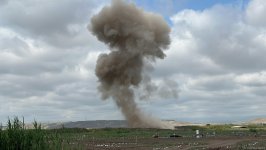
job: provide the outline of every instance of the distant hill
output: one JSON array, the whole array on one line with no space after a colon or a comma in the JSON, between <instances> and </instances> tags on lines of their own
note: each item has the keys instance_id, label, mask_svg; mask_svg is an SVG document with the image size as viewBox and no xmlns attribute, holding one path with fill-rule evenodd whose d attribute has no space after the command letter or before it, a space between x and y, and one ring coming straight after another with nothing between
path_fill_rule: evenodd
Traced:
<instances>
[{"instance_id":1,"label":"distant hill","mask_svg":"<svg viewBox=\"0 0 266 150\"><path fill-rule=\"evenodd\" d=\"M86 129L93 128L127 128L128 126L126 121L124 120L94 120L92 121L84 121L68 122L52 123L46 124L42 124L45 129L53 129L65 127L66 128L88 128ZM177 122L173 120L165 120L162 122L164 122L169 125L174 127L175 126L179 126L196 125L201 125L199 124L193 124L186 122Z\"/></svg>"},{"instance_id":2,"label":"distant hill","mask_svg":"<svg viewBox=\"0 0 266 150\"><path fill-rule=\"evenodd\" d=\"M47 129L56 129L64 127L65 128L85 128L89 129L106 128L128 128L127 122L124 120L90 120L88 121L84 121L64 122L44 123L40 123L42 124L42 128ZM206 124L210 124L208 123L196 123L184 122L172 120L164 120L162 121L170 127L174 127L191 126L206 126ZM258 124L266 124L266 118L260 118L252 120L246 122L242 122L234 123L239 125ZM33 128L33 124L26 124L26 128L31 129ZM225 123L210 123L212 125L216 125L223 124Z\"/></svg>"},{"instance_id":3,"label":"distant hill","mask_svg":"<svg viewBox=\"0 0 266 150\"><path fill-rule=\"evenodd\" d=\"M245 123L250 124L266 124L266 118L256 118L258 119L251 120Z\"/></svg>"},{"instance_id":4,"label":"distant hill","mask_svg":"<svg viewBox=\"0 0 266 150\"><path fill-rule=\"evenodd\" d=\"M46 124L45 123L44 128L49 129L53 129L65 127L66 128L124 128L128 127L127 124L128 123L124 120L96 120L92 121L80 121L72 122L54 123Z\"/></svg>"},{"instance_id":5,"label":"distant hill","mask_svg":"<svg viewBox=\"0 0 266 150\"><path fill-rule=\"evenodd\" d=\"M56 129L64 127L65 128L85 128L89 129L106 128L128 128L127 122L124 120L90 120L88 121L79 121L63 122L45 123L41 123L43 129ZM163 120L163 122L171 127L176 128L174 127L192 126L206 126L206 124L210 124L208 123L196 123L184 122L172 120ZM235 123L233 124L240 125L259 124L266 124L266 118L260 118L252 120L245 122L241 122ZM33 125L34 124L26 124L26 128L30 129L34 128ZM212 125L220 125L225 124L227 123L210 123Z\"/></svg>"},{"instance_id":6,"label":"distant hill","mask_svg":"<svg viewBox=\"0 0 266 150\"><path fill-rule=\"evenodd\" d=\"M64 127L67 128L86 128L88 129L93 128L97 129L98 128L127 128L128 126L126 121L124 120L91 120L89 121L84 121L66 122L47 123L42 123L42 127L45 129L55 129ZM173 120L166 120L162 121L169 125L174 127L187 126L204 126L207 124L201 123L194 123L184 122L180 122ZM251 124L266 124L266 118L258 118L256 119L245 122L237 123L235 124L242 124L246 125ZM33 125L31 124L26 124L26 128L31 129L29 128L33 128Z\"/></svg>"}]
</instances>

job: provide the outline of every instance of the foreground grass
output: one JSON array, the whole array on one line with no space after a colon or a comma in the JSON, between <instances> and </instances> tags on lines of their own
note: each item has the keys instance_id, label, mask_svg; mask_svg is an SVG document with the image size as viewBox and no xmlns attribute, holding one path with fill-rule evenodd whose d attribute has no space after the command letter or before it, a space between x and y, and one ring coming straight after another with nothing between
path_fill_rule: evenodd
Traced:
<instances>
[{"instance_id":1,"label":"foreground grass","mask_svg":"<svg viewBox=\"0 0 266 150\"><path fill-rule=\"evenodd\" d=\"M5 130L2 129L2 127L1 125L0 132L0 149L7 150L13 150L32 149L41 149L39 150L45 149L45 144L44 139L45 137L43 132L41 129L41 125L34 121L33 126L34 124L34 129L28 130L25 129L24 121L22 122L17 118L19 117L15 117L13 120L9 119L8 120L7 125L7 129Z\"/></svg>"},{"instance_id":2,"label":"foreground grass","mask_svg":"<svg viewBox=\"0 0 266 150\"><path fill-rule=\"evenodd\" d=\"M7 124L5 130L1 124L0 129L0 150L52 150L67 149L69 148L64 148L65 144L64 142L71 133L79 134L80 131L84 131L84 129L72 129L66 130L68 129L48 130L43 130L41 124L37 123L37 121L33 121L33 129L26 129L24 122L24 117L22 121L19 120L18 117L14 117L14 119L8 119Z\"/></svg>"}]
</instances>

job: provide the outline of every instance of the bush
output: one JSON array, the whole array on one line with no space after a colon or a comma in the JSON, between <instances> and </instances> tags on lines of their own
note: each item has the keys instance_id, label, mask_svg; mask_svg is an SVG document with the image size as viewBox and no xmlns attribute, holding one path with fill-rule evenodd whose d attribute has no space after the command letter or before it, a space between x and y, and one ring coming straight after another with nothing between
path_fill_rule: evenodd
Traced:
<instances>
[{"instance_id":1,"label":"bush","mask_svg":"<svg viewBox=\"0 0 266 150\"><path fill-rule=\"evenodd\" d=\"M250 127L249 131L255 133L257 133L257 129L251 128Z\"/></svg>"},{"instance_id":2,"label":"bush","mask_svg":"<svg viewBox=\"0 0 266 150\"><path fill-rule=\"evenodd\" d=\"M24 119L24 117L22 122L17 118L19 117L14 117L14 120L8 119L7 125L7 129L5 130L4 131L1 124L0 133L0 149L3 150L39 150L46 149L45 145L45 137L43 132L41 129L41 124L38 124L35 120L33 124L34 125L34 129L25 129Z\"/></svg>"}]
</instances>

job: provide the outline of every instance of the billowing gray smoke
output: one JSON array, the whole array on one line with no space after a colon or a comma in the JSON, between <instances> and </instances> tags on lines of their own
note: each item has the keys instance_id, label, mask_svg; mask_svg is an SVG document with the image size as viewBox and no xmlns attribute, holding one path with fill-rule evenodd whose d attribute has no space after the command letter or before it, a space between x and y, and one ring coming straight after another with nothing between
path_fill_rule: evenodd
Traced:
<instances>
[{"instance_id":1,"label":"billowing gray smoke","mask_svg":"<svg viewBox=\"0 0 266 150\"><path fill-rule=\"evenodd\" d=\"M98 39L106 44L110 47L111 52L107 54L101 54L97 61L96 70L96 74L99 80L100 84L98 88L102 95L102 99L113 98L115 102L122 112L128 122L129 126L134 127L161 128L169 128L166 124L145 114L138 108L134 98L134 88L138 88L143 79L143 72L145 60L153 61L157 58L163 59L166 56L162 50L167 48L170 43L170 36L169 38L170 29L167 24L161 16L151 13L144 12L143 10L138 8L133 4L129 4L121 0L113 0L111 6L106 6L96 15L92 17L89 29Z\"/></svg>"}]
</instances>

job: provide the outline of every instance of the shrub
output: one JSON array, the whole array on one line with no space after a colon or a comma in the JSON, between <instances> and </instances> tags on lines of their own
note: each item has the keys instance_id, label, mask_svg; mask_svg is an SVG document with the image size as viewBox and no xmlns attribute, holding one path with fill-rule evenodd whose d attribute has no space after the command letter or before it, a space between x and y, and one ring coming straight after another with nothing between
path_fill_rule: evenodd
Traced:
<instances>
[{"instance_id":1,"label":"shrub","mask_svg":"<svg viewBox=\"0 0 266 150\"><path fill-rule=\"evenodd\" d=\"M13 121L9 118L8 117L7 125L7 129L5 130L4 131L1 124L0 133L0 149L3 150L30 150L39 150L46 149L45 138L43 131L41 129L41 124L38 124L35 120L33 124L34 125L34 129L25 129L24 119L24 117L22 122L17 118L19 117L14 117Z\"/></svg>"}]
</instances>

